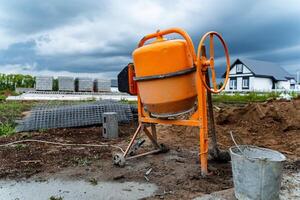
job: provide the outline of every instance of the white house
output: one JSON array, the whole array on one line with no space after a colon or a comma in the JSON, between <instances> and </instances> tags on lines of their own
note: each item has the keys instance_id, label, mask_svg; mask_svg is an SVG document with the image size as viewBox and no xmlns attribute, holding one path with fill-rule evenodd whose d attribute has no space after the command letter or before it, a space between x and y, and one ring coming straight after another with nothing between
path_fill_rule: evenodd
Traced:
<instances>
[{"instance_id":1,"label":"white house","mask_svg":"<svg viewBox=\"0 0 300 200\"><path fill-rule=\"evenodd\" d=\"M282 89L286 90L295 89L296 82L294 77L277 64L275 63L256 60L248 59L238 59L230 66L229 80L225 88L225 91L270 91L273 89ZM226 76L223 74L223 78Z\"/></svg>"}]
</instances>

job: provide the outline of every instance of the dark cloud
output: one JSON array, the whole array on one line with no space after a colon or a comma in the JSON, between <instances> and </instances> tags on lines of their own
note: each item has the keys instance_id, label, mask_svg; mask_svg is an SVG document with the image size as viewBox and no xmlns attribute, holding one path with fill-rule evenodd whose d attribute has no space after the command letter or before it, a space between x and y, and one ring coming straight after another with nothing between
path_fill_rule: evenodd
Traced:
<instances>
[{"instance_id":1,"label":"dark cloud","mask_svg":"<svg viewBox=\"0 0 300 200\"><path fill-rule=\"evenodd\" d=\"M1 4L2 10L9 14L4 20L1 20L1 25L5 28L12 34L25 34L34 33L38 31L47 30L61 26L62 26L68 23L76 23L76 19L83 17L92 20L95 16L105 12L106 5L104 1L91 1L87 0L85 1L77 0L67 1L55 0L47 1L21 0L9 0L11 1L6 1Z\"/></svg>"},{"instance_id":2,"label":"dark cloud","mask_svg":"<svg viewBox=\"0 0 300 200\"><path fill-rule=\"evenodd\" d=\"M34 70L65 71L77 73L109 73L114 76L125 64L131 60L131 53L135 49L139 39L146 33L156 31L157 27L163 28L177 26L184 27L191 36L196 49L201 36L209 30L215 30L221 33L228 45L232 62L239 57L246 57L263 60L277 62L293 73L300 68L299 58L300 50L300 9L296 10L300 5L297 1L288 1L282 7L280 1L235 1L231 0L221 1L203 2L203 9L200 3L194 6L195 2L177 1L136 1L132 3L117 1L58 1L27 1L2 1L0 8L4 14L0 16L0 33L8 33L8 37L17 38L8 47L0 49L0 65L11 65L34 64ZM221 76L224 64L223 49L216 41L217 74Z\"/></svg>"}]
</instances>

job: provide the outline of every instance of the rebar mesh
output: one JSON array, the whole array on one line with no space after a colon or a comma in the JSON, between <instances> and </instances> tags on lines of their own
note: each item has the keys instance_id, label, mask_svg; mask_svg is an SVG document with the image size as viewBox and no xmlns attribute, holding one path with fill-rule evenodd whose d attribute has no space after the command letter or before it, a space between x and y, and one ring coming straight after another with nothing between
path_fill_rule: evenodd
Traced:
<instances>
[{"instance_id":1,"label":"rebar mesh","mask_svg":"<svg viewBox=\"0 0 300 200\"><path fill-rule=\"evenodd\" d=\"M132 109L130 105L116 102L106 101L95 101L97 102L68 105L42 104L38 105L32 109L28 115L20 122L16 128L16 132L31 131L44 129L55 128L59 128L76 127L92 125L101 124L102 122L102 114L105 112L116 112L118 115L118 121L120 122L127 123L133 120L134 116L133 117Z\"/></svg>"}]
</instances>

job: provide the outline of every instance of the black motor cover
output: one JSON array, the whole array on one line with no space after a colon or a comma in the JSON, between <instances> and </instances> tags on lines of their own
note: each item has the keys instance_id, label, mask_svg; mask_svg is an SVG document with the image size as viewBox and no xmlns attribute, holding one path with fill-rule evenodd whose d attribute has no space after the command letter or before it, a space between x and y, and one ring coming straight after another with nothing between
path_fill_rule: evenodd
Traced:
<instances>
[{"instance_id":1,"label":"black motor cover","mask_svg":"<svg viewBox=\"0 0 300 200\"><path fill-rule=\"evenodd\" d=\"M126 67L122 69L122 70L118 75L118 90L121 92L125 92L130 94L129 86L128 73L128 64Z\"/></svg>"}]
</instances>

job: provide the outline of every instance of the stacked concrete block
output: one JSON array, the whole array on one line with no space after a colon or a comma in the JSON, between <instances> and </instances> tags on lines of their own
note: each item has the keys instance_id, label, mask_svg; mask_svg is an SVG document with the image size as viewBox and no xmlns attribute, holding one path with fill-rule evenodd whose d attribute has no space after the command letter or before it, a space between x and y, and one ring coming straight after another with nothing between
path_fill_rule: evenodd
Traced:
<instances>
[{"instance_id":1,"label":"stacked concrete block","mask_svg":"<svg viewBox=\"0 0 300 200\"><path fill-rule=\"evenodd\" d=\"M78 77L80 78L76 78L76 84L77 88L76 86L78 92L93 92L94 86L94 82L92 78L84 77Z\"/></svg>"},{"instance_id":2,"label":"stacked concrete block","mask_svg":"<svg viewBox=\"0 0 300 200\"><path fill-rule=\"evenodd\" d=\"M49 76L37 76L36 78L36 82L35 89L39 91L52 91L53 89L53 77Z\"/></svg>"},{"instance_id":3,"label":"stacked concrete block","mask_svg":"<svg viewBox=\"0 0 300 200\"><path fill-rule=\"evenodd\" d=\"M74 92L75 90L75 82L73 77L61 76L59 76L58 79L58 85L59 91L67 91Z\"/></svg>"},{"instance_id":4,"label":"stacked concrete block","mask_svg":"<svg viewBox=\"0 0 300 200\"><path fill-rule=\"evenodd\" d=\"M95 87L95 91L98 92L110 92L111 90L111 81L106 79L95 79L95 83L94 81Z\"/></svg>"}]
</instances>

